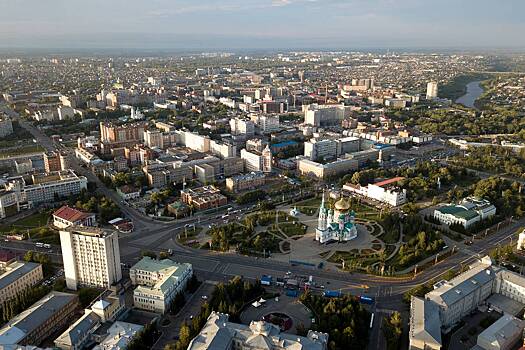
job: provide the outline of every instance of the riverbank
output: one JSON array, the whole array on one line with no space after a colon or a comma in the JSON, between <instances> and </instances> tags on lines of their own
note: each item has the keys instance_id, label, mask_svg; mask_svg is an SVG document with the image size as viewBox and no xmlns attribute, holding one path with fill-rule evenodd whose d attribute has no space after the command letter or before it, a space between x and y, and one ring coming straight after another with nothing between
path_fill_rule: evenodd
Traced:
<instances>
[{"instance_id":1,"label":"riverbank","mask_svg":"<svg viewBox=\"0 0 525 350\"><path fill-rule=\"evenodd\" d=\"M484 93L484 89L481 84L481 81L474 81L466 84L466 93L454 101L455 103L460 104L466 107L478 109L476 102Z\"/></svg>"},{"instance_id":2,"label":"riverbank","mask_svg":"<svg viewBox=\"0 0 525 350\"><path fill-rule=\"evenodd\" d=\"M449 99L455 101L466 94L467 94L467 85L473 82L479 82L489 78L487 75L479 73L472 73L458 76L448 83L439 88L439 97Z\"/></svg>"}]
</instances>

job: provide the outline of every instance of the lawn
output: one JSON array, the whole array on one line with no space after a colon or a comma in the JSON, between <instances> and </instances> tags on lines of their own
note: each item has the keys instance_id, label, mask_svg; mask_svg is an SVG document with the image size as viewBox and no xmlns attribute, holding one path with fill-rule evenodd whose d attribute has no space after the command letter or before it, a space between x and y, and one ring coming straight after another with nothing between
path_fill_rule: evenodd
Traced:
<instances>
[{"instance_id":1,"label":"lawn","mask_svg":"<svg viewBox=\"0 0 525 350\"><path fill-rule=\"evenodd\" d=\"M345 262L346 268L352 266L360 268L366 268L379 261L379 255L375 253L369 254L363 254L351 252L337 251L327 261L334 263L340 263L343 259Z\"/></svg>"},{"instance_id":2,"label":"lawn","mask_svg":"<svg viewBox=\"0 0 525 350\"><path fill-rule=\"evenodd\" d=\"M25 229L38 228L47 225L50 213L46 211L45 212L37 213L33 214L22 219L18 220L13 224L9 225L0 225L0 231L7 232L13 229Z\"/></svg>"},{"instance_id":3,"label":"lawn","mask_svg":"<svg viewBox=\"0 0 525 350\"><path fill-rule=\"evenodd\" d=\"M299 211L304 214L307 215L311 216L315 214L321 203L321 199L319 198L312 198L307 200L306 200L295 203L292 205L296 206Z\"/></svg>"},{"instance_id":4,"label":"lawn","mask_svg":"<svg viewBox=\"0 0 525 350\"><path fill-rule=\"evenodd\" d=\"M0 158L5 158L27 154L36 153L45 151L43 147L39 145L35 144L30 144L28 145L19 147L15 149L4 150L0 150Z\"/></svg>"},{"instance_id":5,"label":"lawn","mask_svg":"<svg viewBox=\"0 0 525 350\"><path fill-rule=\"evenodd\" d=\"M299 223L281 223L280 222L279 227L283 232L286 236L290 237L300 235L304 235L306 232L306 228L303 224Z\"/></svg>"}]
</instances>

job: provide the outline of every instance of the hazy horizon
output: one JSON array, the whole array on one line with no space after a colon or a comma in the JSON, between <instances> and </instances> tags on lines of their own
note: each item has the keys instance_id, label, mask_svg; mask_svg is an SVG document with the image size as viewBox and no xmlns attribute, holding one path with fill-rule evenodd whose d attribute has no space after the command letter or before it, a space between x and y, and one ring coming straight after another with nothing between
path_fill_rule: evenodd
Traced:
<instances>
[{"instance_id":1,"label":"hazy horizon","mask_svg":"<svg viewBox=\"0 0 525 350\"><path fill-rule=\"evenodd\" d=\"M132 50L228 50L359 49L396 48L428 50L458 50L525 49L525 22L521 19L525 11L525 1L511 0L500 3L487 0L440 1L432 0L226 0L220 1L202 0L197 3L191 0L116 0L109 2L102 0L83 1L75 0L0 0L0 48L5 49Z\"/></svg>"}]
</instances>

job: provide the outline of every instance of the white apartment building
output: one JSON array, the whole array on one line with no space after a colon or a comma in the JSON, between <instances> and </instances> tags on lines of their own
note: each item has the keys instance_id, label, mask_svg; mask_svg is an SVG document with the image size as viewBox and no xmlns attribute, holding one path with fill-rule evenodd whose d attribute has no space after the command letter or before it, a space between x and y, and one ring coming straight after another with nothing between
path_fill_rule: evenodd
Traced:
<instances>
[{"instance_id":1,"label":"white apartment building","mask_svg":"<svg viewBox=\"0 0 525 350\"><path fill-rule=\"evenodd\" d=\"M144 133L144 144L149 147L151 148L155 148L156 147L162 149L164 148L164 138L162 132L158 130L145 130Z\"/></svg>"},{"instance_id":2,"label":"white apartment building","mask_svg":"<svg viewBox=\"0 0 525 350\"><path fill-rule=\"evenodd\" d=\"M51 203L55 201L57 196L60 198L78 194L82 190L87 188L87 178L83 176L79 176L71 170L67 170L46 174L33 175L33 184L27 186L23 177L18 177L10 178L6 188L8 190L13 190L19 193L21 202L25 200L34 205L44 203Z\"/></svg>"},{"instance_id":3,"label":"white apartment building","mask_svg":"<svg viewBox=\"0 0 525 350\"><path fill-rule=\"evenodd\" d=\"M118 241L118 233L114 231L90 227L78 227L74 226L60 231L60 236L66 284L69 289L76 290L78 286L85 286L106 288L121 280L122 276L120 261L120 255Z\"/></svg>"},{"instance_id":4,"label":"white apartment building","mask_svg":"<svg viewBox=\"0 0 525 350\"><path fill-rule=\"evenodd\" d=\"M60 120L64 120L73 118L75 114L75 109L71 107L66 106L62 106L57 108L58 119Z\"/></svg>"},{"instance_id":5,"label":"white apartment building","mask_svg":"<svg viewBox=\"0 0 525 350\"><path fill-rule=\"evenodd\" d=\"M134 286L137 286L133 293L134 306L141 309L158 313L165 313L168 309L172 301L178 293L183 291L188 281L193 275L192 265L187 263L176 263L169 259L158 260L148 257L143 257L138 263L131 267L130 272L130 278Z\"/></svg>"},{"instance_id":6,"label":"white apartment building","mask_svg":"<svg viewBox=\"0 0 525 350\"><path fill-rule=\"evenodd\" d=\"M220 158L225 158L236 157L237 149L235 145L233 144L228 143L224 143L213 140L211 140L210 143L210 152L215 155L222 157Z\"/></svg>"},{"instance_id":7,"label":"white apartment building","mask_svg":"<svg viewBox=\"0 0 525 350\"><path fill-rule=\"evenodd\" d=\"M430 81L432 82L428 82L427 85L426 96L427 100L431 100L437 98L438 94L438 82L434 81Z\"/></svg>"},{"instance_id":8,"label":"white apartment building","mask_svg":"<svg viewBox=\"0 0 525 350\"><path fill-rule=\"evenodd\" d=\"M246 171L253 172L272 172L272 164L273 158L269 146L265 146L267 147L260 153L253 151L248 151L245 149L241 150L241 159L243 159L245 163L245 167Z\"/></svg>"},{"instance_id":9,"label":"white apartment building","mask_svg":"<svg viewBox=\"0 0 525 350\"><path fill-rule=\"evenodd\" d=\"M238 118L234 118L230 120L230 124L231 132L234 135L240 135L253 136L254 134L254 122L251 120L244 119Z\"/></svg>"},{"instance_id":10,"label":"white apartment building","mask_svg":"<svg viewBox=\"0 0 525 350\"><path fill-rule=\"evenodd\" d=\"M304 143L304 156L309 158L310 160L315 161L324 159L329 158L334 158L338 156L337 148L338 145L336 141L331 139L312 139Z\"/></svg>"},{"instance_id":11,"label":"white apartment building","mask_svg":"<svg viewBox=\"0 0 525 350\"><path fill-rule=\"evenodd\" d=\"M314 138L304 143L304 156L313 161L329 158L335 158L347 153L354 153L359 151L361 147L360 139L356 137L344 137L342 138L333 139L327 138Z\"/></svg>"},{"instance_id":12,"label":"white apartment building","mask_svg":"<svg viewBox=\"0 0 525 350\"><path fill-rule=\"evenodd\" d=\"M253 114L249 115L251 119L259 128L260 133L265 134L275 132L280 130L279 117L271 115L258 114Z\"/></svg>"},{"instance_id":13,"label":"white apartment building","mask_svg":"<svg viewBox=\"0 0 525 350\"><path fill-rule=\"evenodd\" d=\"M297 164L297 168L300 174L303 175L317 177L317 178L324 179L344 173L357 170L359 166L359 161L355 159L351 158L339 158L335 161L324 164L313 161L304 157L298 159Z\"/></svg>"},{"instance_id":14,"label":"white apartment building","mask_svg":"<svg viewBox=\"0 0 525 350\"><path fill-rule=\"evenodd\" d=\"M4 268L0 269L0 305L9 300L13 299L21 292L41 282L43 278L42 264L40 264L29 262L13 261Z\"/></svg>"},{"instance_id":15,"label":"white apartment building","mask_svg":"<svg viewBox=\"0 0 525 350\"><path fill-rule=\"evenodd\" d=\"M304 123L310 125L319 127L324 126L338 124L345 118L350 116L352 111L352 106L336 105L324 105L312 104L307 106L303 106L305 116Z\"/></svg>"}]
</instances>

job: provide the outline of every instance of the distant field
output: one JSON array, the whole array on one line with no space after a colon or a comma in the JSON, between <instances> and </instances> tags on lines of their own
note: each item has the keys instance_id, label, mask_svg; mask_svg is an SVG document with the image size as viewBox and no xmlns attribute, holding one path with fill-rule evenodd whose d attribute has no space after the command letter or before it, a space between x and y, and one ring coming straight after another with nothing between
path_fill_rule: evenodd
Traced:
<instances>
[{"instance_id":1,"label":"distant field","mask_svg":"<svg viewBox=\"0 0 525 350\"><path fill-rule=\"evenodd\" d=\"M36 153L45 151L43 147L39 145L33 144L29 144L27 145L15 148L11 148L7 150L4 150L0 149L0 158L5 158L27 154Z\"/></svg>"}]
</instances>

